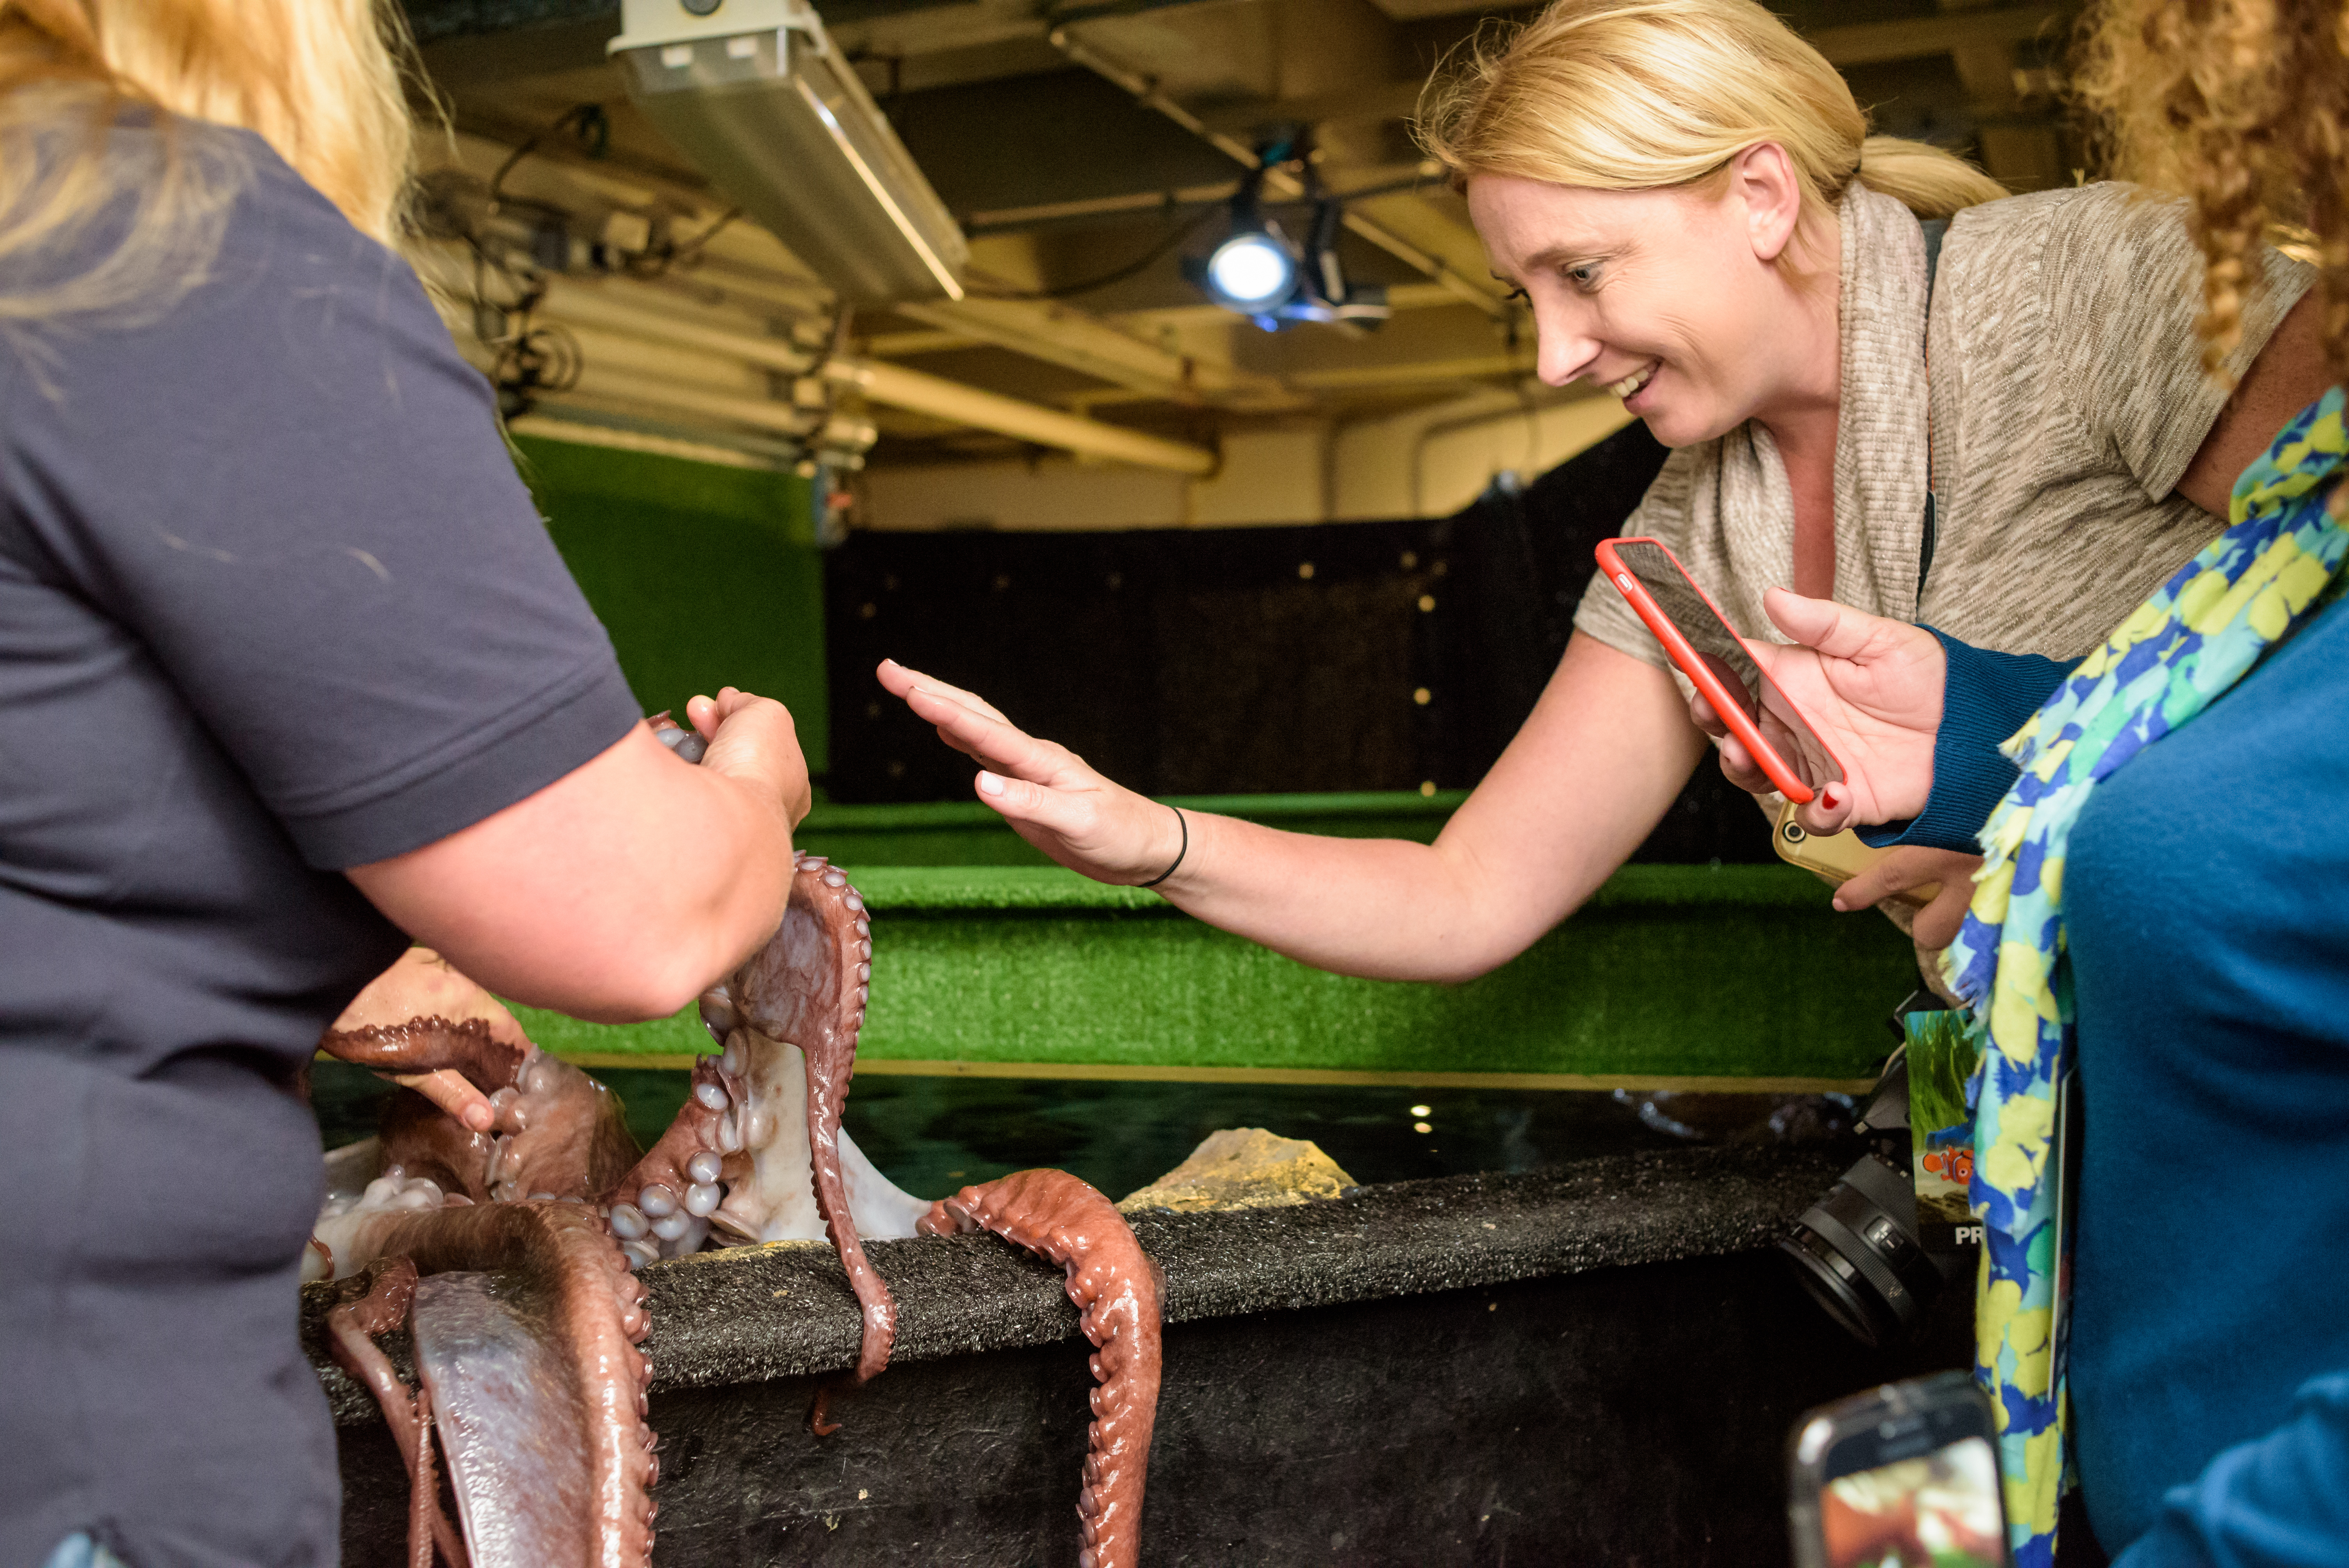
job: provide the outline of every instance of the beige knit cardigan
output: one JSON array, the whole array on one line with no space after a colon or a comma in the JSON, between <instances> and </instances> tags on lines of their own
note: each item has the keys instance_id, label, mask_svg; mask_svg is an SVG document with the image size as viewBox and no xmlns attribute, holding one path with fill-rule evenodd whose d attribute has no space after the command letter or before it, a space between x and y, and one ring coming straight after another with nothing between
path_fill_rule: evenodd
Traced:
<instances>
[{"instance_id":1,"label":"beige knit cardigan","mask_svg":"<svg viewBox=\"0 0 2349 1568\"><path fill-rule=\"evenodd\" d=\"M1856 186L1839 205L1841 403L1834 469L1837 600L1876 614L1930 624L1976 645L2067 658L2084 654L2225 524L2173 491L2225 402L2227 389L2203 376L2193 324L2199 306L2199 257L2186 232L2183 204L2117 184L2101 184L2003 200L1960 212L1944 240L1931 295L1929 338L1924 243L1919 222L1898 201ZM1792 584L1794 508L1785 469L1768 432L1752 421L1719 438L1674 451L1622 531L1662 538L1746 636L1782 641L1761 610L1766 587ZM2312 280L2312 269L2271 251L2230 368L2245 368ZM1594 579L1575 617L1578 629L1651 664L1665 665L1660 647L1604 577ZM1929 406L1938 537L1920 603Z\"/></svg>"}]
</instances>

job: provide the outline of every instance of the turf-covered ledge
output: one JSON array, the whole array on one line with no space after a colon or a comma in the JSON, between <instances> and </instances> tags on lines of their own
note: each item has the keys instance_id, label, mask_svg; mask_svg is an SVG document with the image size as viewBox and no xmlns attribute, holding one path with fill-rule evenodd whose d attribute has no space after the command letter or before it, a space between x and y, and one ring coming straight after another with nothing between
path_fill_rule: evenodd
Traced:
<instances>
[{"instance_id":1,"label":"turf-covered ledge","mask_svg":"<svg viewBox=\"0 0 2349 1568\"><path fill-rule=\"evenodd\" d=\"M849 867L874 913L874 994L860 1046L859 1070L1076 1077L1196 1078L1538 1088L1700 1087L1732 1078L1755 1087L1820 1088L1860 1084L1889 1045L1882 1019L1916 980L1909 942L1879 916L1836 914L1820 882L1793 868L1639 866L1618 872L1580 912L1500 971L1460 986L1363 981L1319 972L1191 920L1149 892L1096 884L1054 867ZM657 1023L609 1029L533 1012L523 1021L540 1045L591 1065L684 1064L709 1041L689 1011Z\"/></svg>"},{"instance_id":2,"label":"turf-covered ledge","mask_svg":"<svg viewBox=\"0 0 2349 1568\"><path fill-rule=\"evenodd\" d=\"M1285 1208L1129 1216L1139 1240L1165 1274L1164 1321L1174 1324L1460 1289L1768 1247L1834 1178L1840 1164L1819 1150L1702 1150L1594 1159L1537 1173L1454 1178L1361 1188L1344 1198ZM642 1347L654 1363L654 1392L842 1372L855 1361L860 1325L854 1298L830 1247L811 1243L732 1249L644 1268L652 1327ZM910 1362L1071 1340L1080 1332L1059 1271L989 1236L867 1243L899 1306L894 1361ZM322 1323L332 1288L315 1284L303 1292L304 1337L339 1424L377 1420L373 1401L326 1356ZM404 1335L385 1341L404 1374L409 1370Z\"/></svg>"},{"instance_id":3,"label":"turf-covered ledge","mask_svg":"<svg viewBox=\"0 0 2349 1568\"><path fill-rule=\"evenodd\" d=\"M825 855L852 867L978 865L1048 866L1049 859L1017 834L999 813L975 800L854 806L819 802L794 832L795 842L811 853ZM1454 790L1423 796L1414 791L1264 794L1166 798L1165 803L1189 811L1226 815L1289 830L1323 836L1394 838L1423 842L1432 841L1468 792Z\"/></svg>"}]
</instances>

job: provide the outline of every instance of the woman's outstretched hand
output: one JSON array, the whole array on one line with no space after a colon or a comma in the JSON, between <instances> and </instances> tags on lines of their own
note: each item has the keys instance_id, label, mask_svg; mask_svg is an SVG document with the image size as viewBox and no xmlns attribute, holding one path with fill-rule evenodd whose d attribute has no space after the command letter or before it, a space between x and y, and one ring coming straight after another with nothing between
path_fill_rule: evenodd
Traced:
<instances>
[{"instance_id":1,"label":"woman's outstretched hand","mask_svg":"<svg viewBox=\"0 0 2349 1568\"><path fill-rule=\"evenodd\" d=\"M1027 736L997 709L975 695L888 660L876 670L879 682L922 719L934 725L941 739L981 765L974 785L979 799L1000 813L1021 836L1058 863L1103 882L1130 885L1148 882L1168 869L1182 850L1185 829L1172 810L1107 779L1065 747Z\"/></svg>"},{"instance_id":2,"label":"woman's outstretched hand","mask_svg":"<svg viewBox=\"0 0 2349 1568\"><path fill-rule=\"evenodd\" d=\"M1748 642L1752 655L1841 759L1846 778L1819 790L1797 815L1807 831L1823 834L1912 817L1923 810L1931 789L1934 744L1940 720L1946 658L1936 637L1920 627L1773 587L1764 596L1765 613L1796 645ZM1775 786L1700 695L1691 696L1691 716L1699 727L1720 740L1721 769L1733 783L1755 794L1767 794Z\"/></svg>"}]
</instances>

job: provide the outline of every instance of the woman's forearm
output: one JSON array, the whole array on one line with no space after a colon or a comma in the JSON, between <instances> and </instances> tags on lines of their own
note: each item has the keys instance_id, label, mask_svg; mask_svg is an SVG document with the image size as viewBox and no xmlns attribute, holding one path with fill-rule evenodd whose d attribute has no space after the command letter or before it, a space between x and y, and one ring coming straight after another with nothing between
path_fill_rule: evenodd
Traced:
<instances>
[{"instance_id":1,"label":"woman's forearm","mask_svg":"<svg viewBox=\"0 0 2349 1568\"><path fill-rule=\"evenodd\" d=\"M1157 890L1187 913L1306 964L1339 973L1383 979L1459 980L1483 973L1508 956L1475 921L1463 918L1477 902L1461 871L1432 845L1392 840L1339 839L1283 831L1228 817L1188 812L1191 841L1182 869Z\"/></svg>"},{"instance_id":2,"label":"woman's forearm","mask_svg":"<svg viewBox=\"0 0 2349 1568\"><path fill-rule=\"evenodd\" d=\"M1194 916L1316 967L1371 978L1456 982L1476 977L1510 960L1587 900L1643 840L1678 793L1705 748L1662 672L1578 635L1533 715L1493 770L1431 845L1389 840L1346 840L1285 832L1226 817L1190 813L1190 845L1178 870L1158 891Z\"/></svg>"},{"instance_id":3,"label":"woman's forearm","mask_svg":"<svg viewBox=\"0 0 2349 1568\"><path fill-rule=\"evenodd\" d=\"M781 916L790 875L792 810L784 784L770 768L728 770L687 765L639 727L601 756L514 806L406 855L349 871L353 882L396 923L497 995L598 1021L626 1021L673 1013L767 938Z\"/></svg>"}]
</instances>

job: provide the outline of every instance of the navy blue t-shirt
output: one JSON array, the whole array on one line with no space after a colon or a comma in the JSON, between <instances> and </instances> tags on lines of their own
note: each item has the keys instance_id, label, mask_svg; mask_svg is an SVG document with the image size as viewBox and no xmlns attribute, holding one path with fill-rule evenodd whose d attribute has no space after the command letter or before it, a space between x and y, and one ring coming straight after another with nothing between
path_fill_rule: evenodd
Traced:
<instances>
[{"instance_id":1,"label":"navy blue t-shirt","mask_svg":"<svg viewBox=\"0 0 2349 1568\"><path fill-rule=\"evenodd\" d=\"M62 1535L88 1529L135 1564L323 1564L338 1555L335 1441L320 1391L295 1343L298 1258L322 1193L317 1131L292 1086L326 1023L406 943L340 872L438 840L533 793L616 743L637 715L607 640L557 556L497 433L489 387L461 359L414 275L247 133L189 128L204 155L243 164L243 185L205 280L153 319L78 317L0 337L0 1182L13 1222L0 1271L0 1563L39 1562ZM79 271L113 244L117 213L62 251L0 273L0 291ZM113 138L125 168L152 158L154 132L125 126Z\"/></svg>"}]
</instances>

